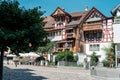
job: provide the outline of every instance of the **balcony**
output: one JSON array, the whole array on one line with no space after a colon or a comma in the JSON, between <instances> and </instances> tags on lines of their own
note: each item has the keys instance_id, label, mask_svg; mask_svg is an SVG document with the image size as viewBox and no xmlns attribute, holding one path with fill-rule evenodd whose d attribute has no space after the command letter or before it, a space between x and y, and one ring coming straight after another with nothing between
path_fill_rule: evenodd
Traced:
<instances>
[{"instance_id":1,"label":"balcony","mask_svg":"<svg viewBox=\"0 0 120 80\"><path fill-rule=\"evenodd\" d=\"M59 51L65 51L66 48L64 47L60 47L56 49ZM71 52L71 47L67 47L67 50L68 48Z\"/></svg>"},{"instance_id":2,"label":"balcony","mask_svg":"<svg viewBox=\"0 0 120 80\"><path fill-rule=\"evenodd\" d=\"M58 41L62 40L62 36L50 36L47 38L51 41Z\"/></svg>"},{"instance_id":3,"label":"balcony","mask_svg":"<svg viewBox=\"0 0 120 80\"><path fill-rule=\"evenodd\" d=\"M55 23L55 29L59 29L64 28L66 24L64 23L66 22L59 22Z\"/></svg>"},{"instance_id":4,"label":"balcony","mask_svg":"<svg viewBox=\"0 0 120 80\"><path fill-rule=\"evenodd\" d=\"M66 38L75 38L75 36L76 38L75 33L66 33Z\"/></svg>"}]
</instances>

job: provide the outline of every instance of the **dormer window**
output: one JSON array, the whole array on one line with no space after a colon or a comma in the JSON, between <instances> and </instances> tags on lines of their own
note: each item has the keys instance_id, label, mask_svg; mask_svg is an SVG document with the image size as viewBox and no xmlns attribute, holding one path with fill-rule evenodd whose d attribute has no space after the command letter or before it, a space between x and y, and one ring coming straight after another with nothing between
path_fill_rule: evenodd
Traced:
<instances>
[{"instance_id":1,"label":"dormer window","mask_svg":"<svg viewBox=\"0 0 120 80\"><path fill-rule=\"evenodd\" d=\"M69 23L71 19L70 20L71 15L66 12L65 11L65 10L59 7L50 15L54 18L54 24L55 22L54 26L55 24L55 29L60 29L65 27L66 23Z\"/></svg>"},{"instance_id":2,"label":"dormer window","mask_svg":"<svg viewBox=\"0 0 120 80\"><path fill-rule=\"evenodd\" d=\"M63 22L57 22L57 26L63 26Z\"/></svg>"},{"instance_id":3,"label":"dormer window","mask_svg":"<svg viewBox=\"0 0 120 80\"><path fill-rule=\"evenodd\" d=\"M65 16L60 16L56 17L56 22L64 22L65 20Z\"/></svg>"},{"instance_id":4,"label":"dormer window","mask_svg":"<svg viewBox=\"0 0 120 80\"><path fill-rule=\"evenodd\" d=\"M120 17L120 11L118 10L116 14L117 17Z\"/></svg>"},{"instance_id":5,"label":"dormer window","mask_svg":"<svg viewBox=\"0 0 120 80\"><path fill-rule=\"evenodd\" d=\"M65 26L65 16L57 16L55 20L56 21L55 26L57 27L61 27Z\"/></svg>"},{"instance_id":6,"label":"dormer window","mask_svg":"<svg viewBox=\"0 0 120 80\"><path fill-rule=\"evenodd\" d=\"M66 26L65 25L65 23L60 21L61 22L57 22L55 25L55 26L60 27Z\"/></svg>"}]
</instances>

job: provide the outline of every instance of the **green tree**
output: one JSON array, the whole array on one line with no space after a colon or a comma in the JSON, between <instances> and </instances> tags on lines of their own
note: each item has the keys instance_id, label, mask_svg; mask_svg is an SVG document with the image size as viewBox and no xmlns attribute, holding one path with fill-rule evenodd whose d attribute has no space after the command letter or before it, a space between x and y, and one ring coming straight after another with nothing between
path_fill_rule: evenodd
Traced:
<instances>
[{"instance_id":1,"label":"green tree","mask_svg":"<svg viewBox=\"0 0 120 80\"><path fill-rule=\"evenodd\" d=\"M103 50L104 50L106 54L106 57L108 60L111 55L112 57L115 61L115 53L114 46L115 48L114 44L110 44L112 45L108 47L104 47Z\"/></svg>"},{"instance_id":2,"label":"green tree","mask_svg":"<svg viewBox=\"0 0 120 80\"><path fill-rule=\"evenodd\" d=\"M107 67L110 67L111 63L111 59L112 61L113 67L115 63L115 46L113 42L109 47L104 47L103 50L104 50L106 54L106 58L107 59L103 60L103 65Z\"/></svg>"},{"instance_id":3,"label":"green tree","mask_svg":"<svg viewBox=\"0 0 120 80\"><path fill-rule=\"evenodd\" d=\"M78 55L75 55L74 57L74 61L76 61L77 62L79 58Z\"/></svg>"},{"instance_id":4,"label":"green tree","mask_svg":"<svg viewBox=\"0 0 120 80\"><path fill-rule=\"evenodd\" d=\"M96 66L99 60L97 55L96 57L96 53L94 51L93 54L90 56L91 60L90 59L91 63L90 63L92 66Z\"/></svg>"},{"instance_id":5,"label":"green tree","mask_svg":"<svg viewBox=\"0 0 120 80\"><path fill-rule=\"evenodd\" d=\"M55 61L64 61L65 59L65 52L58 52L55 58Z\"/></svg>"},{"instance_id":6,"label":"green tree","mask_svg":"<svg viewBox=\"0 0 120 80\"><path fill-rule=\"evenodd\" d=\"M46 46L46 49L47 53L51 53L55 50L53 49L58 47L58 45L54 42L53 41L49 42Z\"/></svg>"},{"instance_id":7,"label":"green tree","mask_svg":"<svg viewBox=\"0 0 120 80\"><path fill-rule=\"evenodd\" d=\"M0 2L0 49L1 53L0 64L0 74L1 72L0 76L1 78L0 80L2 80L2 79L1 75L2 77L3 63L3 53L6 49L7 46L10 47L13 53L18 54L18 52L23 52L23 51L27 52L31 50L35 51L36 49L37 51L38 46L45 45L43 44L44 42L43 38L45 38L46 34L44 30L43 29L44 24L43 21L44 18L41 16L45 13L42 11L40 11L40 7L34 7L36 8L26 10L24 7L19 7L19 2L16 0L5 0Z\"/></svg>"},{"instance_id":8,"label":"green tree","mask_svg":"<svg viewBox=\"0 0 120 80\"><path fill-rule=\"evenodd\" d=\"M38 47L38 50L37 51L41 53L45 53L46 52L46 48L42 46L43 47Z\"/></svg>"},{"instance_id":9,"label":"green tree","mask_svg":"<svg viewBox=\"0 0 120 80\"><path fill-rule=\"evenodd\" d=\"M51 41L47 41L46 45L41 47L39 47L37 51L39 52L46 53L51 53L55 50L53 49L58 47L58 46L55 42Z\"/></svg>"}]
</instances>

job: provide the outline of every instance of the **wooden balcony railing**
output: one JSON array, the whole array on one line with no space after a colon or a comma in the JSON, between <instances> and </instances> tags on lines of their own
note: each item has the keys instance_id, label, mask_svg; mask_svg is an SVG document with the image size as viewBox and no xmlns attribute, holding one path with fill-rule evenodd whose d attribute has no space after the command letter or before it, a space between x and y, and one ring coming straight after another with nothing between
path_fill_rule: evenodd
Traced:
<instances>
[{"instance_id":1,"label":"wooden balcony railing","mask_svg":"<svg viewBox=\"0 0 120 80\"><path fill-rule=\"evenodd\" d=\"M66 33L66 38L75 38L75 36L76 38L75 33Z\"/></svg>"},{"instance_id":2,"label":"wooden balcony railing","mask_svg":"<svg viewBox=\"0 0 120 80\"><path fill-rule=\"evenodd\" d=\"M65 51L65 49L67 48L61 47L56 49L59 51ZM67 47L68 50L69 48L69 51L71 47Z\"/></svg>"}]
</instances>

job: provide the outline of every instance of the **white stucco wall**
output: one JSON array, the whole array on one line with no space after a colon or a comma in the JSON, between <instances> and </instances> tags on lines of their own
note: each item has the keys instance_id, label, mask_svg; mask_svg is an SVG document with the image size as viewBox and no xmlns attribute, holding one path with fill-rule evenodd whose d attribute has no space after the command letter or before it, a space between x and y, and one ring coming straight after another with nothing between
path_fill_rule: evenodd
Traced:
<instances>
[{"instance_id":1,"label":"white stucco wall","mask_svg":"<svg viewBox=\"0 0 120 80\"><path fill-rule=\"evenodd\" d=\"M50 39L52 41L58 41L62 40L62 36L52 36L47 38Z\"/></svg>"},{"instance_id":2,"label":"white stucco wall","mask_svg":"<svg viewBox=\"0 0 120 80\"><path fill-rule=\"evenodd\" d=\"M114 43L120 43L120 24L113 24L113 29L114 35L113 39Z\"/></svg>"},{"instance_id":3,"label":"white stucco wall","mask_svg":"<svg viewBox=\"0 0 120 80\"><path fill-rule=\"evenodd\" d=\"M84 59L86 58L86 55L82 53L77 53L78 55L78 59L77 64L80 65L78 64L84 63Z\"/></svg>"},{"instance_id":4,"label":"white stucco wall","mask_svg":"<svg viewBox=\"0 0 120 80\"><path fill-rule=\"evenodd\" d=\"M105 47L110 47L111 43L91 43L94 44L99 44L100 46L100 47L99 51L93 51L97 53L98 54L95 54L100 56L99 59L100 63L101 62L105 59L106 55L105 51L102 49ZM89 45L91 44L87 44L85 45L86 47L86 55L90 55L89 56L94 52L89 50ZM87 57L88 61L90 61L90 57Z\"/></svg>"}]
</instances>

